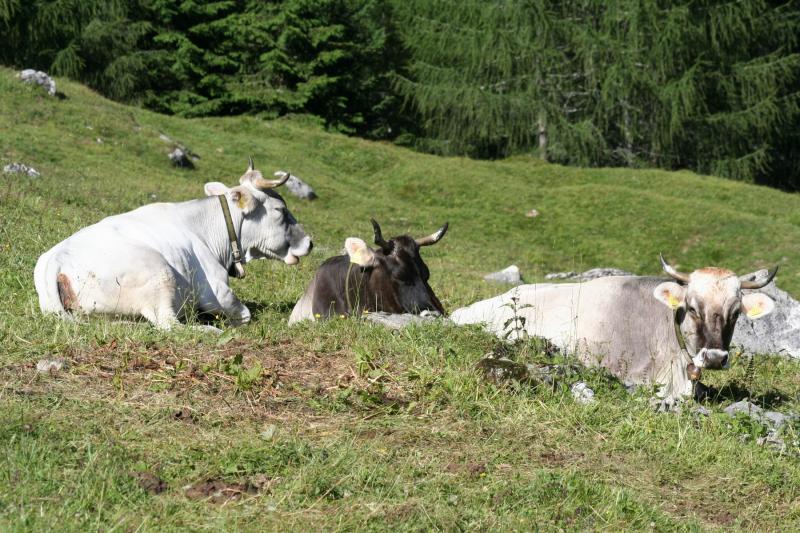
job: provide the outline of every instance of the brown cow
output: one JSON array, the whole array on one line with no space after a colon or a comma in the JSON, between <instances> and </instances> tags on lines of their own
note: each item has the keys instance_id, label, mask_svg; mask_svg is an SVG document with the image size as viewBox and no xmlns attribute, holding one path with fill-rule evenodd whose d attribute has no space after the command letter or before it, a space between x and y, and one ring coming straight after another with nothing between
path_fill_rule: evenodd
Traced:
<instances>
[{"instance_id":1,"label":"brown cow","mask_svg":"<svg viewBox=\"0 0 800 533\"><path fill-rule=\"evenodd\" d=\"M419 253L420 247L436 244L444 235L449 227L447 223L431 235L417 239L407 235L398 236L385 241L379 225L373 218L372 222L377 249L372 249L360 238L348 238L345 243L346 255L329 258L320 266L306 291L295 306L289 320L290 324L301 320L356 313L381 311L392 313L418 313L429 311L444 314L444 309L428 283L430 272Z\"/></svg>"}]
</instances>

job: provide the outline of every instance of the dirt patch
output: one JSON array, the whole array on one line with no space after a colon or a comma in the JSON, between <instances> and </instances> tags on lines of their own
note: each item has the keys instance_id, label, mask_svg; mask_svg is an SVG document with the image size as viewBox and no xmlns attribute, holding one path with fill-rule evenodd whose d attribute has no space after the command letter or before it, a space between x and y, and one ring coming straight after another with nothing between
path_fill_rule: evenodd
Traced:
<instances>
[{"instance_id":1,"label":"dirt patch","mask_svg":"<svg viewBox=\"0 0 800 533\"><path fill-rule=\"evenodd\" d=\"M117 341L92 346L78 345L69 347L59 354L68 364L70 369L56 384L41 380L31 383L31 394L49 392L56 388L64 390L80 390L80 397L101 399L110 395L155 406L160 404L171 409L174 420L189 423L198 423L198 413L238 418L282 418L287 409L294 413L311 414L321 398L332 398L368 408L391 408L407 404L406 393L395 380L361 376L356 371L355 356L348 350L322 354L312 351L308 347L285 340L271 344L245 339L235 339L220 346L202 342L192 345L149 342ZM20 375L20 368L35 370L31 362L6 367L1 374ZM386 366L388 376L396 370ZM181 402L174 406L176 397Z\"/></svg>"},{"instance_id":2,"label":"dirt patch","mask_svg":"<svg viewBox=\"0 0 800 533\"><path fill-rule=\"evenodd\" d=\"M188 423L193 424L197 422L198 417L194 411L187 407L178 410L173 413L173 418L174 420Z\"/></svg>"},{"instance_id":3,"label":"dirt patch","mask_svg":"<svg viewBox=\"0 0 800 533\"><path fill-rule=\"evenodd\" d=\"M141 472L134 472L129 475L135 479L140 488L150 494L159 494L163 492L168 488L167 484L156 475L149 471L145 471Z\"/></svg>"},{"instance_id":4,"label":"dirt patch","mask_svg":"<svg viewBox=\"0 0 800 533\"><path fill-rule=\"evenodd\" d=\"M565 452L557 450L549 450L541 453L538 457L539 461L549 466L558 467L577 462L584 458L584 454L577 452Z\"/></svg>"},{"instance_id":5,"label":"dirt patch","mask_svg":"<svg viewBox=\"0 0 800 533\"><path fill-rule=\"evenodd\" d=\"M222 504L234 501L239 500L248 495L253 495L257 493L256 488L249 485L237 483L230 483L220 480L209 480L186 487L185 494L188 498L198 500L204 500L216 504Z\"/></svg>"},{"instance_id":6,"label":"dirt patch","mask_svg":"<svg viewBox=\"0 0 800 533\"><path fill-rule=\"evenodd\" d=\"M414 516L418 511L419 505L414 502L407 502L390 507L384 512L382 518L389 522L402 522Z\"/></svg>"},{"instance_id":7,"label":"dirt patch","mask_svg":"<svg viewBox=\"0 0 800 533\"><path fill-rule=\"evenodd\" d=\"M449 463L443 468L446 472L455 474L462 473L466 473L469 477L476 478L487 472L487 467L486 463L480 462L475 462L473 463L460 464L458 463Z\"/></svg>"}]
</instances>

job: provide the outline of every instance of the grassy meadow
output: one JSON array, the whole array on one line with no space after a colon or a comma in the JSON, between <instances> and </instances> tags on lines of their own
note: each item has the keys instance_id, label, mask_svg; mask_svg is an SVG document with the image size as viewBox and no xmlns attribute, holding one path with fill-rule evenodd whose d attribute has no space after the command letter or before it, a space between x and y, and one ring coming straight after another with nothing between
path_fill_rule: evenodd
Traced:
<instances>
[{"instance_id":1,"label":"grassy meadow","mask_svg":"<svg viewBox=\"0 0 800 533\"><path fill-rule=\"evenodd\" d=\"M547 272L610 266L644 274L657 274L659 251L680 269L722 265L741 273L779 264L778 286L800 297L800 196L687 172L565 168L522 156L495 162L427 156L389 145L329 134L306 116L264 121L246 117L183 120L109 102L81 85L58 79L61 100L17 81L12 70L0 68L0 166L16 161L34 166L43 176L0 175L0 531L523 530L800 530L800 447L797 427L786 428L784 452L756 444L766 429L748 420L729 418L720 411L732 400L748 396L780 412L800 411L800 365L761 353L750 376L743 357L736 358L729 373L707 373L707 382L729 392L709 402L710 415L653 413L645 393L631 395L598 372L585 372L599 402L586 406L575 403L567 386L548 389L485 384L473 366L490 351L524 362L548 361L532 344L507 346L478 329L434 324L394 332L350 318L288 327L285 319L319 263L340 251L349 235L371 240L370 216L380 220L385 235L428 234L449 220L451 229L439 245L423 249L434 289L448 311L507 289L482 281L482 275L517 263L527 281L540 281ZM320 198L308 203L283 192L292 212L314 238L315 251L296 268L264 261L249 264L247 277L231 284L253 313L252 324L216 336L187 329L161 333L146 323L93 318L69 324L40 314L32 274L37 257L62 239L101 218L154 201L179 201L199 197L206 181L237 182L251 154L261 171L288 170L312 184ZM201 157L195 170L173 169L166 156L172 147L160 134L182 142ZM59 357L68 367L52 376L36 373L37 360Z\"/></svg>"}]
</instances>

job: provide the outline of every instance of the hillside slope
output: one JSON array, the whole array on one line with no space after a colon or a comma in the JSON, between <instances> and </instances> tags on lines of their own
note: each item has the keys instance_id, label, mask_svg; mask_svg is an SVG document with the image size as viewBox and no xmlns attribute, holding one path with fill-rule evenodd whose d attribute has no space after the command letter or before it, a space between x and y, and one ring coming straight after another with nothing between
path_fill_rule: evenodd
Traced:
<instances>
[{"instance_id":1,"label":"hillside slope","mask_svg":"<svg viewBox=\"0 0 800 533\"><path fill-rule=\"evenodd\" d=\"M302 120L261 121L244 117L188 120L163 116L106 101L82 86L62 81L59 86L68 97L63 101L48 97L37 88L20 84L7 69L0 76L0 161L29 163L43 172L40 180L4 176L6 190L22 195L16 202L3 202L3 219L30 216L24 235L14 232L15 249L30 259L70 233L106 215L130 209L153 200L173 201L202 196L202 182L213 180L232 182L240 175L250 154L262 170L287 169L308 180L317 190L321 199L310 204L288 197L290 207L320 245L311 264L340 249L345 236L370 237L369 216L377 217L388 234L429 232L447 219L452 227L445 242L429 250L434 287L442 290L447 308L468 303L483 285L479 275L516 263L531 282L548 272L612 266L643 274L658 272L658 252L686 270L707 265L725 266L741 273L778 263L782 268L778 285L798 294L800 285L800 200L800 196L692 173L649 170L579 169L548 165L526 158L489 162L427 156L392 146L328 134ZM171 168L165 156L170 146L158 137L161 133L184 143L202 157L193 172ZM533 220L523 215L533 207L542 214ZM447 289L458 280L458 292Z\"/></svg>"},{"instance_id":2,"label":"hillside slope","mask_svg":"<svg viewBox=\"0 0 800 533\"><path fill-rule=\"evenodd\" d=\"M800 411L800 362L773 357L735 357L730 371L707 374L708 383L717 387L701 417L690 403L678 414L656 414L648 403L651 390L632 395L600 371L581 370L556 387L486 383L474 367L488 351L533 365L564 362L532 342L508 345L477 329L438 324L392 332L362 321L340 319L288 327L285 318L318 264L340 250L348 235L371 239L370 215L381 221L385 234L427 234L448 219L452 228L438 245L424 249L433 287L449 310L505 289L482 281L482 275L516 262L530 282L551 271L613 266L641 273L657 273L659 251L685 269L716 263L742 272L780 263L779 285L800 295L800 196L683 172L563 168L520 157L495 163L426 156L392 146L325 133L304 116L268 122L243 117L182 120L108 102L80 85L60 79L61 101L17 81L12 71L0 68L0 165L18 161L38 168L41 178L0 174L0 513L0 531L357 530L620 530L691 531L722 528L797 530L800 526L800 423L787 423L780 433L784 448L759 445L768 428L744 416L732 419L720 411L732 401L747 398L781 412ZM310 204L285 194L291 210L315 238L315 251L296 268L265 260L248 265L248 276L232 285L253 312L253 323L217 337L186 328L161 333L146 323L95 318L66 323L40 314L31 274L37 257L58 241L102 217L154 201L177 201L201 196L204 181L235 182L251 154L261 170L288 169L314 185L320 198ZM161 133L185 144L201 156L195 171L172 169ZM595 390L597 404L575 403L568 385L581 378ZM65 368L51 374L36 371L38 360L63 360ZM542 214L533 220L524 214L533 207Z\"/></svg>"}]
</instances>

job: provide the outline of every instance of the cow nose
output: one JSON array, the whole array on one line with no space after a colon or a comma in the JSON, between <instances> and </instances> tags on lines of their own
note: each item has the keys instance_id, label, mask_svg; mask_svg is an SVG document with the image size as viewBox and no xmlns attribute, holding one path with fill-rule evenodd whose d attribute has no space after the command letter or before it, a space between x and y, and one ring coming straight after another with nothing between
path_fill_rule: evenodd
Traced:
<instances>
[{"instance_id":1,"label":"cow nose","mask_svg":"<svg viewBox=\"0 0 800 533\"><path fill-rule=\"evenodd\" d=\"M726 367L728 363L729 356L727 354L722 358L721 363L722 367Z\"/></svg>"},{"instance_id":2,"label":"cow nose","mask_svg":"<svg viewBox=\"0 0 800 533\"><path fill-rule=\"evenodd\" d=\"M310 240L309 242L308 249L308 253L310 253L313 249L314 246L313 241Z\"/></svg>"}]
</instances>

